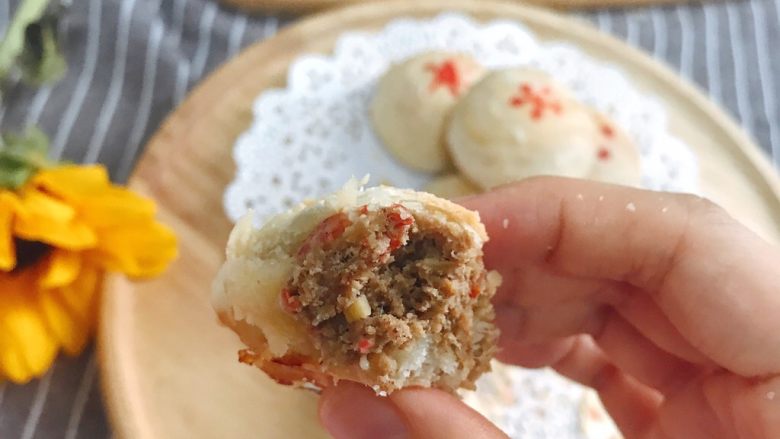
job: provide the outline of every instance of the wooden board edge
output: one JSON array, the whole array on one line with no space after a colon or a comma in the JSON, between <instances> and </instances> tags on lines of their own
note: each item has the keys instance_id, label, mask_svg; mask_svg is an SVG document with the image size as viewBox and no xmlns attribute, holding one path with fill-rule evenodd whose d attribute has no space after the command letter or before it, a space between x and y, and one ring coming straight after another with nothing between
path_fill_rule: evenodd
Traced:
<instances>
[{"instance_id":1,"label":"wooden board edge","mask_svg":"<svg viewBox=\"0 0 780 439\"><path fill-rule=\"evenodd\" d=\"M121 330L123 323L116 320L127 318L130 314L126 312L121 312L118 295L125 294L131 283L120 274L107 274L104 280L101 302L101 316L96 337L96 348L99 367L99 379L103 403L113 437L125 439L152 437L139 420L143 419L143 415L136 410L137 404L132 404L132 398L127 397L127 389L134 388L125 384L131 380L130 373L123 364L122 351L115 341L122 339ZM110 315L111 319L103 318Z\"/></svg>"},{"instance_id":2,"label":"wooden board edge","mask_svg":"<svg viewBox=\"0 0 780 439\"><path fill-rule=\"evenodd\" d=\"M226 6L252 14L284 13L289 14L302 14L315 12L333 8L349 7L357 4L376 3L382 0L219 0ZM517 0L513 2L524 6L531 5L559 10L582 10L607 8L647 7L687 3L692 3L694 0L524 0L526 1Z\"/></svg>"}]
</instances>

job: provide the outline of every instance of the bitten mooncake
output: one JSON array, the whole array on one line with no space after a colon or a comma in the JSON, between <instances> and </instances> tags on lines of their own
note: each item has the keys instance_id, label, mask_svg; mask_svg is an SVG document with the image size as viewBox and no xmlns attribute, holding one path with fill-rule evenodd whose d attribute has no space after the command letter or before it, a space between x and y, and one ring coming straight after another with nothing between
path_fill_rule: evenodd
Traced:
<instances>
[{"instance_id":1,"label":"bitten mooncake","mask_svg":"<svg viewBox=\"0 0 780 439\"><path fill-rule=\"evenodd\" d=\"M250 212L233 229L226 249L226 260L214 283L212 303L221 321L235 331L247 347L238 354L241 362L256 365L278 382L320 389L341 380L352 380L369 386L379 393L410 386L436 387L450 391L460 388L473 388L476 378L489 369L498 336L491 299L500 283L500 275L484 269L482 247L488 238L477 213L430 194L381 186L363 189L353 180L344 189L320 201L309 203L272 218L261 229L256 227Z\"/></svg>"}]
</instances>

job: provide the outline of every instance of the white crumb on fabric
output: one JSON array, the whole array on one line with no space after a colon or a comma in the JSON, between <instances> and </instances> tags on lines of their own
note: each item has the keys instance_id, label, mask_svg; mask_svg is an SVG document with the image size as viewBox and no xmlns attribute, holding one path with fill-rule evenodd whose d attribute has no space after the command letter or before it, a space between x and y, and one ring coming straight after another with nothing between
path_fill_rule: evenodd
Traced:
<instances>
[{"instance_id":1,"label":"white crumb on fabric","mask_svg":"<svg viewBox=\"0 0 780 439\"><path fill-rule=\"evenodd\" d=\"M766 393L766 396L767 400L774 400L776 394L774 391L770 391Z\"/></svg>"},{"instance_id":2,"label":"white crumb on fabric","mask_svg":"<svg viewBox=\"0 0 780 439\"><path fill-rule=\"evenodd\" d=\"M382 390L377 393L378 396L383 397L387 397L388 395L386 391Z\"/></svg>"},{"instance_id":3,"label":"white crumb on fabric","mask_svg":"<svg viewBox=\"0 0 780 439\"><path fill-rule=\"evenodd\" d=\"M626 210L630 212L634 212L636 211L636 207L633 202L629 202L626 206Z\"/></svg>"},{"instance_id":4,"label":"white crumb on fabric","mask_svg":"<svg viewBox=\"0 0 780 439\"><path fill-rule=\"evenodd\" d=\"M359 363L360 368L365 371L369 370L370 365L366 355L362 355L360 358Z\"/></svg>"},{"instance_id":5,"label":"white crumb on fabric","mask_svg":"<svg viewBox=\"0 0 780 439\"><path fill-rule=\"evenodd\" d=\"M508 218L504 218L502 222L502 225L503 229L507 229L509 225L509 220Z\"/></svg>"},{"instance_id":6,"label":"white crumb on fabric","mask_svg":"<svg viewBox=\"0 0 780 439\"><path fill-rule=\"evenodd\" d=\"M669 208L667 207L663 207L661 210L662 213L666 213L667 212Z\"/></svg>"},{"instance_id":7,"label":"white crumb on fabric","mask_svg":"<svg viewBox=\"0 0 780 439\"><path fill-rule=\"evenodd\" d=\"M584 198L582 194L580 193L581 194L577 194L577 199L580 200L584 200Z\"/></svg>"},{"instance_id":8,"label":"white crumb on fabric","mask_svg":"<svg viewBox=\"0 0 780 439\"><path fill-rule=\"evenodd\" d=\"M605 197L602 195L601 194L598 198L598 200L599 202L603 201Z\"/></svg>"}]
</instances>

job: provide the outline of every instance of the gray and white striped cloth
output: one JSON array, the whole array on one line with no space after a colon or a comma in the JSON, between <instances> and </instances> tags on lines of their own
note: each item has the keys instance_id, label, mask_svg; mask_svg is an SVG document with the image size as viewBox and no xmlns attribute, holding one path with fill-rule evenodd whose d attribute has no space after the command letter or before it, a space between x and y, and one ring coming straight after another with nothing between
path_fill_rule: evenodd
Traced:
<instances>
[{"instance_id":1,"label":"gray and white striped cloth","mask_svg":"<svg viewBox=\"0 0 780 439\"><path fill-rule=\"evenodd\" d=\"M249 17L222 7L212 0L74 0L64 20L63 47L70 67L65 78L54 86L33 90L17 87L10 90L0 114L0 128L11 130L37 123L51 138L54 156L78 162L100 162L107 165L116 181L125 181L147 138L194 84L245 46L268 37L293 19L276 16ZM780 164L780 124L777 98L780 85L780 60L771 41L780 41L780 0L751 0L743 1L698 3L628 10L607 10L574 14L648 52L708 92L712 99L723 106ZM101 404L94 352L91 348L79 358L61 358L43 378L22 386L0 383L0 438L98 438L111 436ZM0 34L4 31L19 0L0 0Z\"/></svg>"}]
</instances>

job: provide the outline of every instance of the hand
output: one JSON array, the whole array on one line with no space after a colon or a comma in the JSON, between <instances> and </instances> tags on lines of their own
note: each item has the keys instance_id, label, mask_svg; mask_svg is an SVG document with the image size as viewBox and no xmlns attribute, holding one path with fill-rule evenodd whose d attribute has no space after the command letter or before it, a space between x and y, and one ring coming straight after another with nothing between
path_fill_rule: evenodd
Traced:
<instances>
[{"instance_id":1,"label":"hand","mask_svg":"<svg viewBox=\"0 0 780 439\"><path fill-rule=\"evenodd\" d=\"M721 209L704 199L559 178L535 178L461 201L466 206L479 211L491 238L485 249L486 265L501 272L505 280L495 299L497 322L502 332L499 360L524 367L550 366L565 376L597 389L603 403L627 438L720 438L767 439L780 437L780 252L737 223ZM453 397L436 390L409 389L395 392L388 398L376 398L370 390L347 383L324 391L320 406L321 421L336 438L401 437L447 438L506 437L486 420Z\"/></svg>"}]
</instances>

